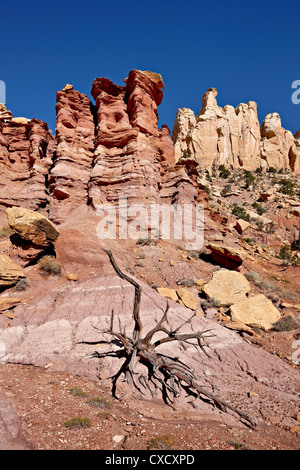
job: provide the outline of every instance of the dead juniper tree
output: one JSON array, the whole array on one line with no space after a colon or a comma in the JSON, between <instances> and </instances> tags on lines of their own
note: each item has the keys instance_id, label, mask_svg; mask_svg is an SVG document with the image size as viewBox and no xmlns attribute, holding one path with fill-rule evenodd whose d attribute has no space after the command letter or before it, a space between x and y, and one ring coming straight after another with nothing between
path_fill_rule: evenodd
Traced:
<instances>
[{"instance_id":1,"label":"dead juniper tree","mask_svg":"<svg viewBox=\"0 0 300 470\"><path fill-rule=\"evenodd\" d=\"M253 420L227 402L213 394L203 385L199 384L199 379L191 368L177 358L173 358L157 351L158 346L175 341L194 346L199 353L205 353L206 339L212 336L207 334L211 330L206 330L188 333L179 333L183 326L190 324L196 313L178 327L172 330L165 326L169 308L168 304L161 318L156 325L144 335L142 322L140 316L140 308L142 289L138 283L120 270L111 252L112 251L104 250L108 256L112 266L119 277L133 285L135 289L134 308L133 306L134 329L131 337L127 336L124 326L123 332L114 330L114 311L112 310L110 325L109 329L101 330L102 333L109 334L120 342L121 348L119 356L125 359L121 368L113 378L113 392L115 392L117 380L123 374L129 385L141 391L141 386L146 387L152 394L150 383L155 386L160 385L165 402L172 405L175 398L179 396L182 389L188 393L200 398L204 396L221 409L229 409L235 413L249 425L255 427ZM136 373L135 369L138 362L147 366L148 372L148 377ZM93 356L98 358L116 354L115 350L103 353L95 352ZM158 333L163 333L164 335L155 340L154 336Z\"/></svg>"}]
</instances>

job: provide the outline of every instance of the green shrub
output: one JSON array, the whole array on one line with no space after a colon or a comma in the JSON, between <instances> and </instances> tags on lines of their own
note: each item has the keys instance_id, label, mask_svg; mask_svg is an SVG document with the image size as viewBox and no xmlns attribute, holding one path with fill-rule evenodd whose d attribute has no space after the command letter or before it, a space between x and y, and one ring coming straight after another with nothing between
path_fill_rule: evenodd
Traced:
<instances>
[{"instance_id":1,"label":"green shrub","mask_svg":"<svg viewBox=\"0 0 300 470\"><path fill-rule=\"evenodd\" d=\"M58 261L57 261L55 257L50 255L45 255L47 256L43 256L39 261L39 264L40 270L47 274L61 274L62 264Z\"/></svg>"},{"instance_id":2,"label":"green shrub","mask_svg":"<svg viewBox=\"0 0 300 470\"><path fill-rule=\"evenodd\" d=\"M230 176L231 172L229 169L225 168L225 167L223 164L219 166L219 176L222 178L226 179Z\"/></svg>"},{"instance_id":3,"label":"green shrub","mask_svg":"<svg viewBox=\"0 0 300 470\"><path fill-rule=\"evenodd\" d=\"M254 184L255 180L255 178L250 171L246 170L244 172L244 177L246 185L246 188L248 188L252 185Z\"/></svg>"},{"instance_id":4,"label":"green shrub","mask_svg":"<svg viewBox=\"0 0 300 470\"><path fill-rule=\"evenodd\" d=\"M284 179L280 181L281 186L280 191L282 193L288 195L294 195L295 189L294 190L295 185L293 182L287 179Z\"/></svg>"},{"instance_id":5,"label":"green shrub","mask_svg":"<svg viewBox=\"0 0 300 470\"><path fill-rule=\"evenodd\" d=\"M280 250L277 256L277 257L283 261L283 264L287 265L300 266L300 259L295 255L294 255L292 250L290 246L288 245L284 245L282 246L281 246Z\"/></svg>"},{"instance_id":6,"label":"green shrub","mask_svg":"<svg viewBox=\"0 0 300 470\"><path fill-rule=\"evenodd\" d=\"M231 192L231 186L232 185L228 184L222 189L221 194L221 196L225 196Z\"/></svg>"},{"instance_id":7,"label":"green shrub","mask_svg":"<svg viewBox=\"0 0 300 470\"><path fill-rule=\"evenodd\" d=\"M84 418L76 416L76 417L71 418L71 419L64 422L64 426L68 427L69 428L82 428L91 427L91 420L88 418Z\"/></svg>"},{"instance_id":8,"label":"green shrub","mask_svg":"<svg viewBox=\"0 0 300 470\"><path fill-rule=\"evenodd\" d=\"M243 238L243 240L244 241L250 245L252 246L255 245L255 240L254 240L250 237L247 237Z\"/></svg>"},{"instance_id":9,"label":"green shrub","mask_svg":"<svg viewBox=\"0 0 300 470\"><path fill-rule=\"evenodd\" d=\"M278 171L273 167L269 167L268 170L269 173L275 173Z\"/></svg>"},{"instance_id":10,"label":"green shrub","mask_svg":"<svg viewBox=\"0 0 300 470\"><path fill-rule=\"evenodd\" d=\"M242 219L246 221L250 222L250 215L246 212L245 208L243 208L239 206L235 203L234 202L234 206L232 210L233 215L235 215L238 219Z\"/></svg>"},{"instance_id":11,"label":"green shrub","mask_svg":"<svg viewBox=\"0 0 300 470\"><path fill-rule=\"evenodd\" d=\"M266 211L265 207L264 209L263 207L260 203L256 202L255 201L252 205L253 208L256 209L256 210L259 215L263 215Z\"/></svg>"}]
</instances>

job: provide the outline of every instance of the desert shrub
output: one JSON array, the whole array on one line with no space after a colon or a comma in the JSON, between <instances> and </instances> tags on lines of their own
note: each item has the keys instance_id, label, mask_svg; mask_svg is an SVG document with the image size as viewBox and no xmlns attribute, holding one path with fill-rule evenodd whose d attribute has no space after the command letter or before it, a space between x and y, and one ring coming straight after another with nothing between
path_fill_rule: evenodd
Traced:
<instances>
[{"instance_id":1,"label":"desert shrub","mask_svg":"<svg viewBox=\"0 0 300 470\"><path fill-rule=\"evenodd\" d=\"M164 436L158 436L150 440L148 445L148 449L167 450L168 450L172 449L175 444L171 436L167 435L162 435Z\"/></svg>"},{"instance_id":2,"label":"desert shrub","mask_svg":"<svg viewBox=\"0 0 300 470\"><path fill-rule=\"evenodd\" d=\"M62 264L58 261L57 261L55 257L51 255L45 255L39 260L39 264L40 270L47 274L61 274Z\"/></svg>"},{"instance_id":3,"label":"desert shrub","mask_svg":"<svg viewBox=\"0 0 300 470\"><path fill-rule=\"evenodd\" d=\"M242 219L249 222L250 220L250 215L246 212L245 208L239 206L235 203L234 202L234 206L232 210L233 215L235 215L238 219Z\"/></svg>"},{"instance_id":4,"label":"desert shrub","mask_svg":"<svg viewBox=\"0 0 300 470\"><path fill-rule=\"evenodd\" d=\"M189 252L187 253L189 258L192 258L197 260L198 258L199 260L199 252L193 250L189 250L191 251L187 251Z\"/></svg>"},{"instance_id":5,"label":"desert shrub","mask_svg":"<svg viewBox=\"0 0 300 470\"><path fill-rule=\"evenodd\" d=\"M102 419L107 420L111 417L111 413L109 411L105 410L103 411L101 411L97 413L97 417L101 418Z\"/></svg>"},{"instance_id":6,"label":"desert shrub","mask_svg":"<svg viewBox=\"0 0 300 470\"><path fill-rule=\"evenodd\" d=\"M98 407L104 409L111 409L113 406L112 401L105 397L95 396L97 397L93 397L89 398L88 403L89 404L93 406Z\"/></svg>"},{"instance_id":7,"label":"desert shrub","mask_svg":"<svg viewBox=\"0 0 300 470\"><path fill-rule=\"evenodd\" d=\"M222 189L221 194L221 196L225 196L231 192L231 186L232 185L228 184Z\"/></svg>"},{"instance_id":8,"label":"desert shrub","mask_svg":"<svg viewBox=\"0 0 300 470\"><path fill-rule=\"evenodd\" d=\"M182 158L186 159L189 158L190 158L190 154L186 149L183 151Z\"/></svg>"},{"instance_id":9,"label":"desert shrub","mask_svg":"<svg viewBox=\"0 0 300 470\"><path fill-rule=\"evenodd\" d=\"M277 257L282 260L284 265L287 265L300 266L300 259L295 255L294 255L292 250L290 246L288 245L285 245L281 246L281 247Z\"/></svg>"},{"instance_id":10,"label":"desert shrub","mask_svg":"<svg viewBox=\"0 0 300 470\"><path fill-rule=\"evenodd\" d=\"M273 167L269 167L268 170L269 173L273 173L273 174L277 172L276 168Z\"/></svg>"},{"instance_id":11,"label":"desert shrub","mask_svg":"<svg viewBox=\"0 0 300 470\"><path fill-rule=\"evenodd\" d=\"M300 328L300 323L297 321L295 319L292 315L287 315L279 320L274 324L273 325L272 329L276 331L289 331Z\"/></svg>"},{"instance_id":12,"label":"desert shrub","mask_svg":"<svg viewBox=\"0 0 300 470\"><path fill-rule=\"evenodd\" d=\"M259 231L264 231L265 227L265 225L263 221L262 220L258 220L256 223L256 229Z\"/></svg>"},{"instance_id":13,"label":"desert shrub","mask_svg":"<svg viewBox=\"0 0 300 470\"><path fill-rule=\"evenodd\" d=\"M255 178L250 171L246 170L244 172L244 178L246 186L246 188L248 188L255 183Z\"/></svg>"},{"instance_id":14,"label":"desert shrub","mask_svg":"<svg viewBox=\"0 0 300 470\"><path fill-rule=\"evenodd\" d=\"M26 290L29 285L29 281L27 279L23 278L24 279L20 279L15 286L15 290L18 291L22 291Z\"/></svg>"},{"instance_id":15,"label":"desert shrub","mask_svg":"<svg viewBox=\"0 0 300 470\"><path fill-rule=\"evenodd\" d=\"M244 241L250 245L253 246L251 245L255 245L255 240L250 237L247 237L243 238L243 240Z\"/></svg>"},{"instance_id":16,"label":"desert shrub","mask_svg":"<svg viewBox=\"0 0 300 470\"><path fill-rule=\"evenodd\" d=\"M0 239L4 238L12 234L13 232L13 231L9 225L7 225L3 226L0 230Z\"/></svg>"},{"instance_id":17,"label":"desert shrub","mask_svg":"<svg viewBox=\"0 0 300 470\"><path fill-rule=\"evenodd\" d=\"M150 238L139 238L136 243L138 245L142 246L157 245L157 241Z\"/></svg>"},{"instance_id":18,"label":"desert shrub","mask_svg":"<svg viewBox=\"0 0 300 470\"><path fill-rule=\"evenodd\" d=\"M221 305L219 300L212 297L213 298L208 299L204 299L201 303L201 306L203 309L212 308L212 307L217 308L221 306Z\"/></svg>"},{"instance_id":19,"label":"desert shrub","mask_svg":"<svg viewBox=\"0 0 300 470\"><path fill-rule=\"evenodd\" d=\"M275 225L273 221L269 224L268 225L266 231L267 233L272 234L275 232Z\"/></svg>"},{"instance_id":20,"label":"desert shrub","mask_svg":"<svg viewBox=\"0 0 300 470\"><path fill-rule=\"evenodd\" d=\"M264 280L261 275L257 272L253 271L249 271L249 272L245 274L245 276L247 280L252 282L258 287L262 290L269 291L274 291L277 289L277 285L275 281L268 280Z\"/></svg>"},{"instance_id":21,"label":"desert shrub","mask_svg":"<svg viewBox=\"0 0 300 470\"><path fill-rule=\"evenodd\" d=\"M287 179L284 179L280 181L281 186L280 191L282 193L288 195L294 195L295 189L294 190L295 185L293 182Z\"/></svg>"},{"instance_id":22,"label":"desert shrub","mask_svg":"<svg viewBox=\"0 0 300 470\"><path fill-rule=\"evenodd\" d=\"M135 264L136 267L145 267L145 264L141 261L137 261Z\"/></svg>"},{"instance_id":23,"label":"desert shrub","mask_svg":"<svg viewBox=\"0 0 300 470\"><path fill-rule=\"evenodd\" d=\"M219 176L222 178L226 179L231 175L231 171L229 169L225 168L225 167L223 164L219 166Z\"/></svg>"},{"instance_id":24,"label":"desert shrub","mask_svg":"<svg viewBox=\"0 0 300 470\"><path fill-rule=\"evenodd\" d=\"M85 418L76 416L76 417L71 418L71 419L64 422L64 426L68 427L69 428L82 428L91 427L91 421L89 418Z\"/></svg>"},{"instance_id":25,"label":"desert shrub","mask_svg":"<svg viewBox=\"0 0 300 470\"><path fill-rule=\"evenodd\" d=\"M253 208L256 209L256 210L259 215L263 215L266 211L265 207L264 209L263 207L260 203L256 202L255 201L252 205Z\"/></svg>"},{"instance_id":26,"label":"desert shrub","mask_svg":"<svg viewBox=\"0 0 300 470\"><path fill-rule=\"evenodd\" d=\"M187 287L193 287L191 286L195 285L195 281L192 279L180 279L176 281L176 282L177 285L181 285Z\"/></svg>"},{"instance_id":27,"label":"desert shrub","mask_svg":"<svg viewBox=\"0 0 300 470\"><path fill-rule=\"evenodd\" d=\"M262 282L262 278L260 274L257 272L253 271L249 271L249 272L245 274L246 279L255 283L256 284Z\"/></svg>"},{"instance_id":28,"label":"desert shrub","mask_svg":"<svg viewBox=\"0 0 300 470\"><path fill-rule=\"evenodd\" d=\"M210 193L211 191L209 186L204 186L204 189L208 196L209 194L210 196Z\"/></svg>"},{"instance_id":29,"label":"desert shrub","mask_svg":"<svg viewBox=\"0 0 300 470\"><path fill-rule=\"evenodd\" d=\"M78 387L72 387L70 390L70 394L74 395L75 396L86 397L87 395L87 394L82 388Z\"/></svg>"}]
</instances>

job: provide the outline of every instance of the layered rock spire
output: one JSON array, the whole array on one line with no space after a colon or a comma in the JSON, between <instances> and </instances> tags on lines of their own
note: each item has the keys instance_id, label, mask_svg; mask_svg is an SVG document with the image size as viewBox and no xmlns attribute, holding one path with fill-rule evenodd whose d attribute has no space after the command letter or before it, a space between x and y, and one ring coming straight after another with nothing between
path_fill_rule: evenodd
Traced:
<instances>
[{"instance_id":1,"label":"layered rock spire","mask_svg":"<svg viewBox=\"0 0 300 470\"><path fill-rule=\"evenodd\" d=\"M191 109L185 108L179 109L176 116L172 137L175 149L175 161L179 160L183 154L189 155L197 161L202 168L210 169L214 166L224 165L233 168L242 168L252 171L259 167L266 168L273 167L277 169L289 169L299 174L299 164L300 156L295 135L281 127L281 119L277 113L268 114L260 127L257 112L257 105L254 101L239 104L236 108L227 104L224 108L217 105L217 92L216 88L211 88L202 96L202 106L197 116Z\"/></svg>"},{"instance_id":2,"label":"layered rock spire","mask_svg":"<svg viewBox=\"0 0 300 470\"><path fill-rule=\"evenodd\" d=\"M260 127L257 115L257 106L254 101L234 107L229 105L222 108L217 103L217 90L211 87L203 96L200 112L196 115L188 108L178 109L171 140L169 128L165 125L158 127L158 107L163 98L164 83L160 74L135 69L130 71L122 86L115 84L107 78L95 78L91 92L95 104L84 94L76 90L69 84L57 92L56 117L56 136L52 135L46 123L37 119L15 118L5 105L0 104L0 220L7 207L20 206L39 211L56 223L64 222L78 206L89 205L95 209L100 204L117 202L121 197L126 197L129 203L138 202L176 203L204 201L198 182L198 168L211 169L217 165L254 170L259 167L264 168L288 169L300 174L300 131L294 135L282 127L279 115L275 113L268 114ZM183 162L181 156L190 156L189 162Z\"/></svg>"}]
</instances>

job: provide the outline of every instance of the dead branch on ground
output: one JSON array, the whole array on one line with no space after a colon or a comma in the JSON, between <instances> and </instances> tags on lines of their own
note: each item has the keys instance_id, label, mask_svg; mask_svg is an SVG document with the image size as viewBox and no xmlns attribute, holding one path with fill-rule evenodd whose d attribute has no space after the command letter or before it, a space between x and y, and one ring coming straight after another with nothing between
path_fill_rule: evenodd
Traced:
<instances>
[{"instance_id":1,"label":"dead branch on ground","mask_svg":"<svg viewBox=\"0 0 300 470\"><path fill-rule=\"evenodd\" d=\"M143 335L143 327L140 315L140 308L142 289L138 283L120 270L110 250L104 250L108 256L112 266L119 277L127 281L135 287L135 294L133 311L134 325L132 337L127 336L124 327L123 332L114 330L114 311L112 311L109 329L100 331L115 337L121 344L120 356L125 358L123 365L113 379L113 390L115 390L116 384L120 376L124 374L128 384L142 392L141 386L145 387L152 393L150 383L156 387L160 386L165 402L172 406L175 398L179 396L182 390L195 395L200 398L204 396L217 406L223 410L231 410L252 427L256 425L252 419L242 412L207 389L205 385L201 385L199 378L192 369L177 358L170 357L155 350L161 345L174 341L194 347L198 352L208 354L205 350L207 337L215 336L207 334L212 330L206 330L188 333L180 333L183 326L189 325L196 314L195 313L174 330L165 327L169 308L168 304L160 320L150 331ZM138 361L148 367L148 378L135 372ZM116 355L115 351L101 353L95 352L95 357L102 357ZM158 333L163 333L164 335L155 340L154 336ZM210 384L212 390L214 385Z\"/></svg>"}]
</instances>

